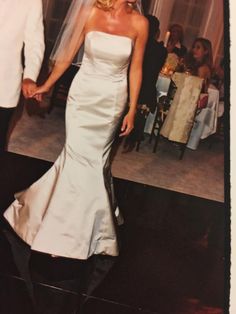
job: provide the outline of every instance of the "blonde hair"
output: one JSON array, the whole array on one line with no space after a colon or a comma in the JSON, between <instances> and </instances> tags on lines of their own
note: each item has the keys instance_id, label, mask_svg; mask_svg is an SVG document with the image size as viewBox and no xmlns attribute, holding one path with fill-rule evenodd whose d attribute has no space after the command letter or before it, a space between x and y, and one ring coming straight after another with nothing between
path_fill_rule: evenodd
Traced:
<instances>
[{"instance_id":1,"label":"blonde hair","mask_svg":"<svg viewBox=\"0 0 236 314\"><path fill-rule=\"evenodd\" d=\"M112 9L113 6L115 1L117 0L96 0L96 5L97 7L102 9L104 10L108 10Z\"/></svg>"}]
</instances>

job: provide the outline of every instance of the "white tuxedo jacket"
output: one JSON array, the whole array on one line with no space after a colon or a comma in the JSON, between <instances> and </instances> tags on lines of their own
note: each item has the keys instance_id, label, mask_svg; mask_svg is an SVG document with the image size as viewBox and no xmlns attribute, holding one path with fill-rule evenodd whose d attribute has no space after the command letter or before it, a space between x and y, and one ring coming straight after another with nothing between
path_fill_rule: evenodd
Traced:
<instances>
[{"instance_id":1,"label":"white tuxedo jacket","mask_svg":"<svg viewBox=\"0 0 236 314\"><path fill-rule=\"evenodd\" d=\"M0 0L0 107L11 108L17 105L21 89L22 76L36 81L41 67L44 53L44 32L43 25L42 0ZM24 73L23 72L21 57L23 45L24 47L25 64Z\"/></svg>"}]
</instances>

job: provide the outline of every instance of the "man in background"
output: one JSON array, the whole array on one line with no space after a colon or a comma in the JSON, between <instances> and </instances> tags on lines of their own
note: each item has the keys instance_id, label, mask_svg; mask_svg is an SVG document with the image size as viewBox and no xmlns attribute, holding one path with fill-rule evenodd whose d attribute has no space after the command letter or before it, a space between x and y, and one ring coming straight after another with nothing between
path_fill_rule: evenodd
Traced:
<instances>
[{"instance_id":1,"label":"man in background","mask_svg":"<svg viewBox=\"0 0 236 314\"><path fill-rule=\"evenodd\" d=\"M36 86L36 81L41 67L45 49L42 7L42 0L26 0L22 1L16 0L5 0L0 2L0 90L0 155L5 149L10 121L19 100L21 89L25 98L28 98ZM22 53L23 51L24 70L22 64Z\"/></svg>"},{"instance_id":2,"label":"man in background","mask_svg":"<svg viewBox=\"0 0 236 314\"><path fill-rule=\"evenodd\" d=\"M143 74L142 83L138 100L138 104L137 111L135 119L134 128L130 134L126 139L124 145L124 152L132 151L136 143L141 141L143 137L143 133L146 119L149 113L150 112L154 113L157 106L157 94L156 83L160 72L165 62L167 55L167 49L163 46L163 42L157 42L160 34L160 23L158 19L154 16L150 15L145 15L148 20L149 24L149 34L144 57L143 66Z\"/></svg>"}]
</instances>

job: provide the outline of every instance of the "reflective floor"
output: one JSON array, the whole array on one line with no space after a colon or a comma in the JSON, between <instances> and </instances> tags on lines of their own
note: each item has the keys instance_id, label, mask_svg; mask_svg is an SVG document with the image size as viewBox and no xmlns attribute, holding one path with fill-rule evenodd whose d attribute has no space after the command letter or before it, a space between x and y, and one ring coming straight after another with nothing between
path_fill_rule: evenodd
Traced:
<instances>
[{"instance_id":1,"label":"reflective floor","mask_svg":"<svg viewBox=\"0 0 236 314\"><path fill-rule=\"evenodd\" d=\"M93 257L87 261L53 258L47 255L34 252L30 255L28 271L30 280L24 272L24 263L19 267L21 261L24 261L24 253L29 251L17 237L14 246L6 235L9 230L5 222L1 218L0 247L0 314L7 314L73 314L149 314L153 313L164 314L222 314L226 308L227 290L225 286L225 209L224 204L125 180L115 179L116 196L126 223L120 228L121 252L119 258ZM7 152L0 160L0 208L1 214L13 199L13 193L27 187L39 177L50 167L52 163ZM33 288L29 286L29 282L33 283Z\"/></svg>"}]
</instances>

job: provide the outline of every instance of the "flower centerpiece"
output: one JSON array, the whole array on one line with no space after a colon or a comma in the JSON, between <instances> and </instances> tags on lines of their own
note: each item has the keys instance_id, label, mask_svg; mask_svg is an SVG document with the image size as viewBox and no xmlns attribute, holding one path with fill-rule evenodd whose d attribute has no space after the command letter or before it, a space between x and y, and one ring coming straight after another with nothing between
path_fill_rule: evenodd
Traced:
<instances>
[{"instance_id":1,"label":"flower centerpiece","mask_svg":"<svg viewBox=\"0 0 236 314\"><path fill-rule=\"evenodd\" d=\"M174 53L168 53L166 61L161 71L161 73L167 76L171 76L174 72L177 66L178 66L179 60L178 56Z\"/></svg>"}]
</instances>

